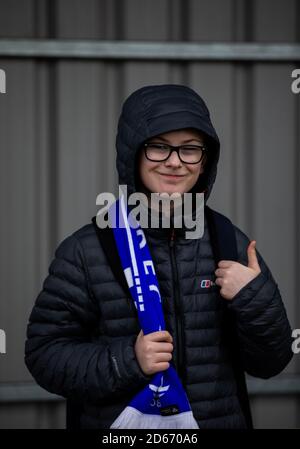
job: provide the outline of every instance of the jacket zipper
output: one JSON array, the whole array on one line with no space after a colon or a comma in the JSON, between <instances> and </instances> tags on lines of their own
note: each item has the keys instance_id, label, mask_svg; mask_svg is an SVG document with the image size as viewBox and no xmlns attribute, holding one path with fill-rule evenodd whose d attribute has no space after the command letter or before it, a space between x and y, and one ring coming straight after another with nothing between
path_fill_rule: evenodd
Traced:
<instances>
[{"instance_id":1,"label":"jacket zipper","mask_svg":"<svg viewBox=\"0 0 300 449\"><path fill-rule=\"evenodd\" d=\"M183 384L184 382L184 354L183 350L184 342L183 326L181 309L180 302L180 294L178 274L176 259L175 250L175 230L176 229L172 228L169 244L170 248L171 262L173 282L174 303L175 307L176 334L177 354L178 354L177 361L177 366L176 370Z\"/></svg>"}]
</instances>

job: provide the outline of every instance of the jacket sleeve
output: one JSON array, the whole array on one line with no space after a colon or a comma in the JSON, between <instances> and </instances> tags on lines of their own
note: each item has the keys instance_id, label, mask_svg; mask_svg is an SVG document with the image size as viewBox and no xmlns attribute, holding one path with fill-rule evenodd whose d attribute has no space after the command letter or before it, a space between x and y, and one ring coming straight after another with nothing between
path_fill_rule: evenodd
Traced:
<instances>
[{"instance_id":1,"label":"jacket sleeve","mask_svg":"<svg viewBox=\"0 0 300 449\"><path fill-rule=\"evenodd\" d=\"M89 288L88 278L83 250L80 241L72 235L64 240L55 252L55 257L49 268L49 274L43 284L43 288L37 298L29 319L25 349L25 364L39 385L51 392L80 402L84 400L95 404L104 398L122 394L145 385L151 379L141 371L135 356L134 345L136 336L128 336L117 338L109 343L92 342L91 331L98 325L99 317L99 309Z\"/></svg>"},{"instance_id":2,"label":"jacket sleeve","mask_svg":"<svg viewBox=\"0 0 300 449\"><path fill-rule=\"evenodd\" d=\"M261 273L241 289L228 304L229 309L233 310L236 317L237 328L239 343L244 370L249 374L256 377L264 378L268 378L276 375L284 369L291 359L293 355L292 348L292 332L278 286L275 281L270 271L259 252L256 250L257 256L261 271ZM247 236L237 228L235 228L239 255L237 260L244 265L248 265L247 252L247 247L250 242Z\"/></svg>"}]
</instances>

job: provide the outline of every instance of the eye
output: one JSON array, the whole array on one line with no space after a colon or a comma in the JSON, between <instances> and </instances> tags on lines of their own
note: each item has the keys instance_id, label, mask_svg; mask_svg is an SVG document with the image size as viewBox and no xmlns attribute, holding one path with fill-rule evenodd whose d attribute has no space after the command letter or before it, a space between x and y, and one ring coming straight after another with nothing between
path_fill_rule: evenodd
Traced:
<instances>
[{"instance_id":1,"label":"eye","mask_svg":"<svg viewBox=\"0 0 300 449\"><path fill-rule=\"evenodd\" d=\"M204 148L202 146L198 145L184 145L180 148L183 150L188 152L189 151L200 151Z\"/></svg>"},{"instance_id":2,"label":"eye","mask_svg":"<svg viewBox=\"0 0 300 449\"><path fill-rule=\"evenodd\" d=\"M152 143L152 142L148 144L148 148L160 150L166 151L164 150L169 150L168 146L163 144L157 143Z\"/></svg>"}]
</instances>

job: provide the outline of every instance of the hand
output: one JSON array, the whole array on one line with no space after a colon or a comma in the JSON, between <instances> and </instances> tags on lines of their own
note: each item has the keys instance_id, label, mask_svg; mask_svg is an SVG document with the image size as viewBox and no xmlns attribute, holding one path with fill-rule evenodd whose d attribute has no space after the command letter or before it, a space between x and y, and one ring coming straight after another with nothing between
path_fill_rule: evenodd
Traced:
<instances>
[{"instance_id":1,"label":"hand","mask_svg":"<svg viewBox=\"0 0 300 449\"><path fill-rule=\"evenodd\" d=\"M217 277L215 283L221 287L220 293L224 299L230 300L247 284L257 276L261 271L257 258L255 246L256 246L256 241L252 240L247 248L248 262L248 267L235 261L225 260L218 262L218 268L215 272Z\"/></svg>"},{"instance_id":2,"label":"hand","mask_svg":"<svg viewBox=\"0 0 300 449\"><path fill-rule=\"evenodd\" d=\"M167 370L170 365L169 363L172 358L173 344L173 339L170 333L166 331L159 331L144 335L142 329L137 338L135 345L135 351L138 362L144 374L149 375L155 374L157 372Z\"/></svg>"}]
</instances>

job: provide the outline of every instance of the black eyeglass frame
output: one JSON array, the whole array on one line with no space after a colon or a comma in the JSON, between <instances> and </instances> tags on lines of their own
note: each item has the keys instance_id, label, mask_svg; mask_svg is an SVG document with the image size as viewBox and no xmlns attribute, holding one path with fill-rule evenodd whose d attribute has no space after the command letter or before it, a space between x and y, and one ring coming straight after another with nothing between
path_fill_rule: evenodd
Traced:
<instances>
[{"instance_id":1,"label":"black eyeglass frame","mask_svg":"<svg viewBox=\"0 0 300 449\"><path fill-rule=\"evenodd\" d=\"M185 145L173 146L168 144L152 142L148 142L143 144L144 152L147 159L152 162L162 162L166 161L170 157L174 150L176 152L178 157L182 163L187 164L193 164L191 165L199 164L203 159L204 154L207 150L205 146L203 145ZM181 148L185 148L189 147L198 148L202 150L202 153L199 161L195 162L187 162L183 160L180 156L179 152ZM165 147L169 149L169 153L167 157L164 159L160 160L156 160L150 159L147 155L147 147L151 146L152 145L157 145Z\"/></svg>"}]
</instances>

